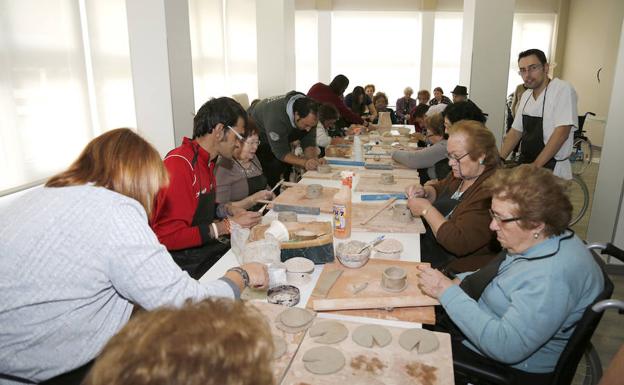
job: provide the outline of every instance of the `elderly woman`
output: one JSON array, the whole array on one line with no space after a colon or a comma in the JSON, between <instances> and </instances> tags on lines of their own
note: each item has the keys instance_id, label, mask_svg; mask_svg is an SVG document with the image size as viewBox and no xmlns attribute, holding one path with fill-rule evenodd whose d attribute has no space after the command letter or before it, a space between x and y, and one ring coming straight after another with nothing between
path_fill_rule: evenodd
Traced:
<instances>
[{"instance_id":1,"label":"elderly woman","mask_svg":"<svg viewBox=\"0 0 624 385\"><path fill-rule=\"evenodd\" d=\"M181 270L150 228L148 220L156 194L167 182L167 173L159 154L150 144L129 129L116 129L108 132L92 140L67 170L51 178L44 187L25 194L8 207L0 210L0 270L2 293L0 300L0 382L9 379L24 383L35 383L51 379L60 384L79 384L94 358L110 338L127 323L135 306L150 310L162 306L180 306L188 300L199 300L212 296L236 298L246 285L263 286L269 281L265 265L254 263L231 269L220 280L200 283Z\"/></svg>"},{"instance_id":2,"label":"elderly woman","mask_svg":"<svg viewBox=\"0 0 624 385\"><path fill-rule=\"evenodd\" d=\"M258 130L255 125L249 125L248 134L239 148L234 151L232 159L228 159L224 157L219 157L216 166L216 179L217 183L216 196L216 202L221 203L226 203L230 202L235 206L250 210L256 204L258 200L268 200L274 198L274 194L267 190L267 180L263 173L260 162L255 154L260 143L259 139Z\"/></svg>"},{"instance_id":3,"label":"elderly woman","mask_svg":"<svg viewBox=\"0 0 624 385\"><path fill-rule=\"evenodd\" d=\"M485 183L492 194L490 227L504 248L503 252L486 267L474 273L464 274L452 281L438 271L430 268L421 268L420 285L426 294L439 299L444 311L438 319L437 330L449 330L454 338L453 354L455 359L472 356L480 361L486 357L510 366L509 370L514 372L518 384L549 384L558 359L582 314L603 289L604 282L602 272L581 240L566 228L570 220L572 207L561 181L547 170L526 164L513 169L500 170Z\"/></svg>"},{"instance_id":4,"label":"elderly woman","mask_svg":"<svg viewBox=\"0 0 624 385\"><path fill-rule=\"evenodd\" d=\"M274 346L272 334L266 319L259 310L247 302L219 299L187 304L180 309L166 308L137 315L107 344L90 372L84 385L158 385L162 384L207 385L271 385L275 383L272 370Z\"/></svg>"},{"instance_id":5,"label":"elderly woman","mask_svg":"<svg viewBox=\"0 0 624 385\"><path fill-rule=\"evenodd\" d=\"M386 93L379 91L373 98L373 104L374 104L378 114L378 116L380 112L388 112L390 115L390 120L392 124L398 124L398 119L394 110L388 107L388 99ZM378 122L378 118L372 122L376 125Z\"/></svg>"},{"instance_id":6,"label":"elderly woman","mask_svg":"<svg viewBox=\"0 0 624 385\"><path fill-rule=\"evenodd\" d=\"M453 103L452 102L448 97L444 95L443 89L440 87L435 87L433 93L434 93L434 97L429 101L429 105L431 106L441 104L445 104L449 105Z\"/></svg>"},{"instance_id":7,"label":"elderly woman","mask_svg":"<svg viewBox=\"0 0 624 385\"><path fill-rule=\"evenodd\" d=\"M447 144L448 158L452 171L445 179L423 186L417 185L407 188L408 206L414 215L421 216L426 228L426 233L421 236L421 250L422 260L431 263L435 268L442 267L452 271L472 271L486 264L500 249L493 234L488 227L491 193L482 185L495 171L499 165L499 157L494 136L482 123L464 120L453 125L449 131L450 135Z\"/></svg>"},{"instance_id":8,"label":"elderly woman","mask_svg":"<svg viewBox=\"0 0 624 385\"><path fill-rule=\"evenodd\" d=\"M411 97L413 94L413 89L409 86L404 89L404 96L397 99L396 104L396 113L398 118L401 123L406 123L409 118L409 113L417 106L417 101Z\"/></svg>"}]
</instances>

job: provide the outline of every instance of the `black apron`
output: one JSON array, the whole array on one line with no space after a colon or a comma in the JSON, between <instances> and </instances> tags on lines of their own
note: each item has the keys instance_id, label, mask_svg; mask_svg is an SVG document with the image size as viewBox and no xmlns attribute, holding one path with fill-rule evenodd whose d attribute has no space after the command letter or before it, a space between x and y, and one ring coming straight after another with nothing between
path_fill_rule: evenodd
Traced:
<instances>
[{"instance_id":1,"label":"black apron","mask_svg":"<svg viewBox=\"0 0 624 385\"><path fill-rule=\"evenodd\" d=\"M526 100L522 110L522 115L523 129L521 141L520 158L520 163L533 163L545 147L544 141L543 122L544 110L548 85L544 91L544 95L541 116L537 117L524 114L524 110L531 96ZM553 156L543 167L553 170L557 161Z\"/></svg>"},{"instance_id":2,"label":"black apron","mask_svg":"<svg viewBox=\"0 0 624 385\"><path fill-rule=\"evenodd\" d=\"M259 191L265 190L267 187L267 179L262 172L260 175L255 176L246 178L248 187L248 197L255 193ZM256 204L249 210L255 211L259 210L262 204ZM259 167L261 166L255 165ZM246 175L246 169L245 172Z\"/></svg>"},{"instance_id":3,"label":"black apron","mask_svg":"<svg viewBox=\"0 0 624 385\"><path fill-rule=\"evenodd\" d=\"M424 221L426 232L420 237L421 261L430 263L433 268L440 268L445 266L457 258L441 246L437 241L429 224L425 221ZM447 188L436 200L433 205L444 217L448 216L457 206L461 200L461 196L457 199L452 198L453 194Z\"/></svg>"},{"instance_id":4,"label":"black apron","mask_svg":"<svg viewBox=\"0 0 624 385\"><path fill-rule=\"evenodd\" d=\"M201 278L210 267L224 254L230 249L230 241L226 238L221 240L210 239L208 242L200 246L181 250L169 251L174 260L182 270L187 271L192 278L197 279ZM205 224L209 226L214 221L216 210L216 196L215 187L211 183L208 189L204 188L200 178L198 178L200 190L197 207L194 213L191 225L194 226ZM194 170L198 159L199 151L195 148L195 154L191 163Z\"/></svg>"}]
</instances>

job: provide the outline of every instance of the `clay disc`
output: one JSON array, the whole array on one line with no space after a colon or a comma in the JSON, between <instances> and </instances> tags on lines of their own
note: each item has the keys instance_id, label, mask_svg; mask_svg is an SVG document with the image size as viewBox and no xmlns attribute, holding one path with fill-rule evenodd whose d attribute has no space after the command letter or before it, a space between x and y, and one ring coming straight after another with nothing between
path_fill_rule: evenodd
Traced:
<instances>
[{"instance_id":1,"label":"clay disc","mask_svg":"<svg viewBox=\"0 0 624 385\"><path fill-rule=\"evenodd\" d=\"M277 320L286 326L292 328L298 328L306 325L312 321L315 315L311 312L305 309L299 308L291 308L284 311L278 315Z\"/></svg>"},{"instance_id":2,"label":"clay disc","mask_svg":"<svg viewBox=\"0 0 624 385\"><path fill-rule=\"evenodd\" d=\"M280 322L276 322L275 325L278 329L287 333L291 334L295 334L306 330L310 327L312 323L311 322L303 326L299 327L289 327Z\"/></svg>"},{"instance_id":3,"label":"clay disc","mask_svg":"<svg viewBox=\"0 0 624 385\"><path fill-rule=\"evenodd\" d=\"M345 364L345 358L342 352L334 348L326 346L319 346L321 347L316 347L309 350L303 355L302 359L307 370L312 373L322 375L335 373L341 370Z\"/></svg>"},{"instance_id":4,"label":"clay disc","mask_svg":"<svg viewBox=\"0 0 624 385\"><path fill-rule=\"evenodd\" d=\"M286 353L287 349L287 344L284 338L274 335L273 336L274 352L273 359L277 359L284 355Z\"/></svg>"},{"instance_id":5,"label":"clay disc","mask_svg":"<svg viewBox=\"0 0 624 385\"><path fill-rule=\"evenodd\" d=\"M385 328L381 326L377 325L362 325L355 329L352 335L352 338L355 343L363 347L371 348L375 346L383 347L387 345L391 342L392 338L390 332Z\"/></svg>"},{"instance_id":6,"label":"clay disc","mask_svg":"<svg viewBox=\"0 0 624 385\"><path fill-rule=\"evenodd\" d=\"M408 329L399 335L399 345L408 351L416 350L420 354L430 353L438 349L439 345L439 341L433 332L422 329Z\"/></svg>"},{"instance_id":7,"label":"clay disc","mask_svg":"<svg viewBox=\"0 0 624 385\"><path fill-rule=\"evenodd\" d=\"M339 342L345 339L348 335L348 330L342 323L335 321L325 321L316 323L309 331L310 337L318 337L314 341L318 343L327 344L334 344Z\"/></svg>"}]
</instances>

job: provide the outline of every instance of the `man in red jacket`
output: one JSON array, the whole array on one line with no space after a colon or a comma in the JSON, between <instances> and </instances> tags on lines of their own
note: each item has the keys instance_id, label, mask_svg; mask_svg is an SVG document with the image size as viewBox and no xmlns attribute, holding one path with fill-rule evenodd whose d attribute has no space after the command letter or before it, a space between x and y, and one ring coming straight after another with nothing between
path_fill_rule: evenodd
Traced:
<instances>
[{"instance_id":1,"label":"man in red jacket","mask_svg":"<svg viewBox=\"0 0 624 385\"><path fill-rule=\"evenodd\" d=\"M345 104L342 98L342 96L348 86L349 82L348 78L343 75L337 75L328 86L320 82L313 85L306 95L320 103L328 103L334 105L340 113L341 118L346 121L347 125L354 124L368 126L369 123L364 121L362 118L350 110Z\"/></svg>"},{"instance_id":2,"label":"man in red jacket","mask_svg":"<svg viewBox=\"0 0 624 385\"><path fill-rule=\"evenodd\" d=\"M229 248L229 241L222 236L230 234L230 220L244 227L252 227L262 219L260 213L252 212L226 204L217 205L215 199L216 182L214 174L215 161L218 155L231 159L233 152L244 138L247 121L247 114L240 104L230 98L223 97L209 100L201 107L194 119L193 139L184 138L182 145L174 149L165 157L164 162L169 174L169 186L159 192L155 205L151 226L161 243L167 247L177 264L195 278L201 277Z\"/></svg>"}]
</instances>

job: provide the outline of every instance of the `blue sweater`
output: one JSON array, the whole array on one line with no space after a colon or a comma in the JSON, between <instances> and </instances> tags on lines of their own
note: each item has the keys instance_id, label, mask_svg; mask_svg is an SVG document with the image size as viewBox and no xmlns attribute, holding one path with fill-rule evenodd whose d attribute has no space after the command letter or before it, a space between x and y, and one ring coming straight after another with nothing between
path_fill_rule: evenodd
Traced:
<instances>
[{"instance_id":1,"label":"blue sweater","mask_svg":"<svg viewBox=\"0 0 624 385\"><path fill-rule=\"evenodd\" d=\"M562 239L571 233L567 232L559 236L554 236L530 248L521 254L508 254L501 264L497 275L485 289L478 302L470 298L459 286L455 285L446 290L439 300L451 318L467 337L466 346L480 353L524 371L536 373L547 373L553 371L558 359L573 331L575 323L580 319L584 311L603 289L604 282L600 268L579 238ZM547 258L538 258L552 253L556 254Z\"/></svg>"}]
</instances>

